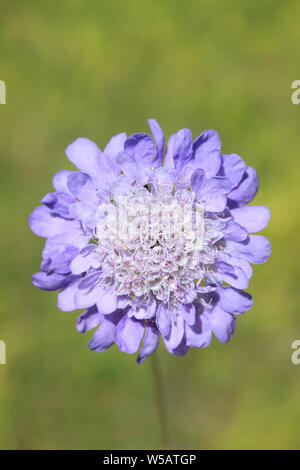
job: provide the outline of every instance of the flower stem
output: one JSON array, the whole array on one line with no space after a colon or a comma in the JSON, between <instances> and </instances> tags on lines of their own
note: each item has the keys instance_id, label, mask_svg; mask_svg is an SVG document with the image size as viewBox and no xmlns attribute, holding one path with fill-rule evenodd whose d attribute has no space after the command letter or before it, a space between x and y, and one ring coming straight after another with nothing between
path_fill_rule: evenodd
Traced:
<instances>
[{"instance_id":1,"label":"flower stem","mask_svg":"<svg viewBox=\"0 0 300 470\"><path fill-rule=\"evenodd\" d=\"M155 398L156 405L159 424L161 436L162 447L166 449L167 447L167 423L166 414L165 399L163 389L162 376L158 358L157 352L151 355L152 369L154 386Z\"/></svg>"}]
</instances>

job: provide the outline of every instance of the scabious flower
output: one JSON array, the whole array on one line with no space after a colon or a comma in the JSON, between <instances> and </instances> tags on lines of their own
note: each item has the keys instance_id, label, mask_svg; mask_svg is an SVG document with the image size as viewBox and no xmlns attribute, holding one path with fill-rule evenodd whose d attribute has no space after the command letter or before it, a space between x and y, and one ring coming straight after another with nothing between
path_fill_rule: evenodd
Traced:
<instances>
[{"instance_id":1,"label":"scabious flower","mask_svg":"<svg viewBox=\"0 0 300 470\"><path fill-rule=\"evenodd\" d=\"M34 286L51 291L58 290L58 307L64 311L87 309L78 317L77 328L80 333L97 328L89 344L89 348L100 353L116 343L120 351L131 353L139 352L139 364L157 349L160 337L171 354L184 355L190 347L202 348L210 345L212 332L220 342L225 343L232 337L236 323L236 317L252 307L252 297L242 289L247 289L252 273L251 264L262 264L269 258L271 250L269 241L264 236L252 234L265 228L270 218L269 208L262 206L246 206L256 195L259 183L257 173L236 154L221 155L220 138L215 130L207 130L194 140L189 129L182 129L170 137L165 152L165 138L160 126L153 118L148 122L154 139L142 132L127 137L125 132L114 136L102 152L92 141L81 137L66 148L66 155L79 171L60 170L53 178L54 192L47 194L29 217L30 228L35 234L47 238L42 255L41 272L32 275Z\"/></svg>"}]
</instances>

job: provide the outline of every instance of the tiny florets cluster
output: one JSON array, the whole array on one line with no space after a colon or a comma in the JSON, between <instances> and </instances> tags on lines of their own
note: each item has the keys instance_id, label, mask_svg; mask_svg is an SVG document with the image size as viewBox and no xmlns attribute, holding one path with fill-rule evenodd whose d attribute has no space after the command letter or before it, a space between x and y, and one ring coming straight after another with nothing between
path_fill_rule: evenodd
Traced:
<instances>
[{"instance_id":1,"label":"tiny florets cluster","mask_svg":"<svg viewBox=\"0 0 300 470\"><path fill-rule=\"evenodd\" d=\"M222 343L229 340L235 328L235 316L248 310L252 305L251 296L244 292L252 275L251 263L257 264L265 262L271 253L270 244L265 237L250 234L261 230L268 224L270 213L265 206L247 206L258 190L257 173L236 154L221 155L219 137L215 131L204 131L194 142L189 129L183 129L170 137L166 151L163 131L153 118L149 123L155 143L148 134L134 134L128 138L124 132L112 138L102 153L91 140L79 138L66 149L67 156L79 169L75 172L63 170L56 174L53 180L55 191L42 198L42 205L30 215L30 227L36 234L47 238L40 272L33 276L34 285L46 290L59 290L58 305L61 310L87 309L78 317L77 328L81 332L98 327L90 343L90 349L101 352L116 342L120 350L129 353L140 351L137 362L141 362L157 348L160 335L170 353L182 355L191 347L204 347L210 344L212 332Z\"/></svg>"}]
</instances>

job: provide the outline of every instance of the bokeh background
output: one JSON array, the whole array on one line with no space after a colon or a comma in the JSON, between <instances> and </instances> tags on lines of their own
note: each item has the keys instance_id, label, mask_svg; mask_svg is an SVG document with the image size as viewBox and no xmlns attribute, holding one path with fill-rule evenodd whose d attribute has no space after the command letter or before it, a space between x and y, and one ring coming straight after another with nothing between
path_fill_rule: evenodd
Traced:
<instances>
[{"instance_id":1,"label":"bokeh background","mask_svg":"<svg viewBox=\"0 0 300 470\"><path fill-rule=\"evenodd\" d=\"M64 154L65 147L79 136L91 137L102 149L114 133L147 131L147 119L152 116L159 120L167 135L183 127L191 128L195 137L205 128L215 128L220 132L224 153L237 152L259 171L261 185L255 203L269 205L273 217L264 234L272 240L273 254L267 265L257 266L249 288L255 299L253 310L238 319L236 332L229 344L221 345L215 339L206 350L191 350L184 358L172 357L161 346L157 354L161 366L167 411L170 448L243 449L300 449L300 367L291 363L291 342L300 338L299 285L300 107L291 103L291 83L300 77L299 48L300 3L296 1L263 0L259 2L234 0L223 1L139 0L72 0L19 1L1 0L0 31L0 79L7 83L7 105L0 105L0 197L1 221L0 338L7 344L7 365L0 365L0 449L103 449L156 448L161 446L154 396L151 361L137 367L134 356L120 353L115 346L102 355L88 350L89 334L81 335L75 329L76 312L64 313L56 308L56 294L40 291L31 285L31 273L38 271L43 241L31 233L28 227L28 215L46 192L51 191L51 178L60 168L71 168Z\"/></svg>"}]
</instances>

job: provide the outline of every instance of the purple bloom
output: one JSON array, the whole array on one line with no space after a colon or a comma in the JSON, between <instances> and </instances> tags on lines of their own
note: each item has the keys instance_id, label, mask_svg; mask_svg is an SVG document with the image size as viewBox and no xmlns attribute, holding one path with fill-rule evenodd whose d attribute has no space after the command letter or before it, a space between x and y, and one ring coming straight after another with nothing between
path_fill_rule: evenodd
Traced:
<instances>
[{"instance_id":1,"label":"purple bloom","mask_svg":"<svg viewBox=\"0 0 300 470\"><path fill-rule=\"evenodd\" d=\"M264 236L252 234L265 228L270 218L270 210L264 206L246 206L256 195L259 183L257 173L236 154L222 155L220 140L216 131L205 130L194 142L190 130L183 129L170 136L165 152L165 137L158 123L150 118L149 123L154 140L149 135L142 133L128 137L123 133L114 136L102 152L94 142L80 138L66 148L67 157L77 166L77 171L62 170L55 175L53 181L55 192L47 194L29 217L30 227L35 234L47 238L40 272L33 275L33 285L45 290L58 290L58 307L64 311L86 309L77 319L77 329L81 332L97 328L88 346L100 353L115 343L122 352L133 353L139 351L138 362L142 362L157 349L160 335L169 353L183 356L190 347L202 348L210 344L212 333L223 343L229 341L235 329L236 317L252 308L252 297L246 292L252 273L251 264L266 263L271 251L270 243Z\"/></svg>"}]
</instances>

